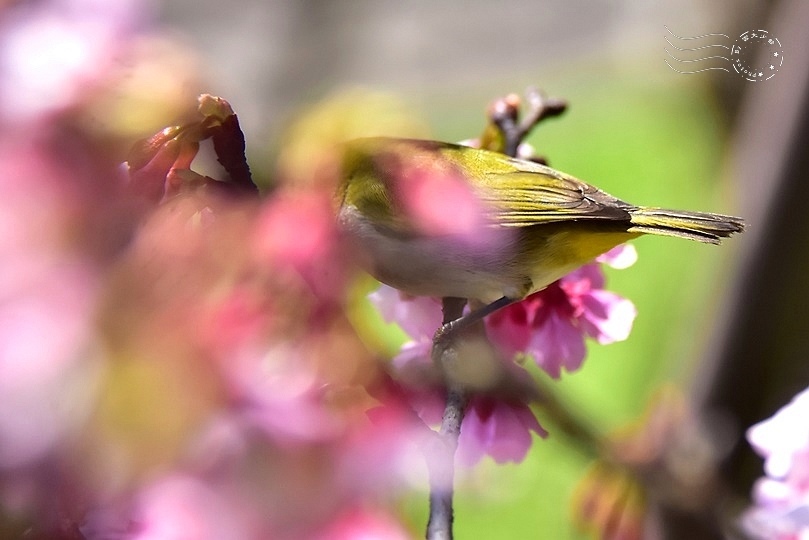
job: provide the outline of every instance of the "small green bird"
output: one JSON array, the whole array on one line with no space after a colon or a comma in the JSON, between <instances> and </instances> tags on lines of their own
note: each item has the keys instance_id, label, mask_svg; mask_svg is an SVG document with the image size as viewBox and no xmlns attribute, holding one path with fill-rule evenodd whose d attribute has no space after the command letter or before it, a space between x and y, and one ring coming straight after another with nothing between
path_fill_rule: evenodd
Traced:
<instances>
[{"instance_id":1,"label":"small green bird","mask_svg":"<svg viewBox=\"0 0 809 540\"><path fill-rule=\"evenodd\" d=\"M669 210L631 205L573 177L537 163L512 158L499 153L441 142L387 138L367 138L349 142L345 149L338 199L340 223L365 256L368 271L380 281L411 295L466 298L486 305L481 316L537 291L616 246L644 234L675 236L712 244L745 228L741 218L711 213Z\"/></svg>"}]
</instances>

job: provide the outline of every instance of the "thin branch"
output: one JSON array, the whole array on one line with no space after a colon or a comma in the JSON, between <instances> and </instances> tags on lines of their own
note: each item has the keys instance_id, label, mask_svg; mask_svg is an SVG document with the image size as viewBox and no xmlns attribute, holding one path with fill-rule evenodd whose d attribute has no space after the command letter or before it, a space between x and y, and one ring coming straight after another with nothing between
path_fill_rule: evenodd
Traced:
<instances>
[{"instance_id":1,"label":"thin branch","mask_svg":"<svg viewBox=\"0 0 809 540\"><path fill-rule=\"evenodd\" d=\"M452 389L448 391L446 405L439 434L439 444L435 445L435 451L431 457L433 464L430 468L430 514L426 534L427 540L451 540L453 536L454 457L467 402L467 397L461 389Z\"/></svg>"},{"instance_id":2,"label":"thin branch","mask_svg":"<svg viewBox=\"0 0 809 540\"><path fill-rule=\"evenodd\" d=\"M490 120L502 134L503 142L503 153L513 157L517 156L519 146L535 127L544 119L561 115L567 109L567 101L560 99L546 97L539 89L531 87L527 90L525 98L527 109L522 119L519 118L519 98L515 95L511 95L496 101L490 108Z\"/></svg>"},{"instance_id":3,"label":"thin branch","mask_svg":"<svg viewBox=\"0 0 809 540\"><path fill-rule=\"evenodd\" d=\"M430 476L430 512L426 535L427 540L451 540L453 536L453 527L454 461L461 427L467 403L467 397L464 389L447 374L453 372L458 361L457 352L454 339L437 339L433 348L433 359L442 370L447 381L447 399L436 443L428 456L428 464ZM443 322L446 324L461 317L467 300L456 298L443 298Z\"/></svg>"}]
</instances>

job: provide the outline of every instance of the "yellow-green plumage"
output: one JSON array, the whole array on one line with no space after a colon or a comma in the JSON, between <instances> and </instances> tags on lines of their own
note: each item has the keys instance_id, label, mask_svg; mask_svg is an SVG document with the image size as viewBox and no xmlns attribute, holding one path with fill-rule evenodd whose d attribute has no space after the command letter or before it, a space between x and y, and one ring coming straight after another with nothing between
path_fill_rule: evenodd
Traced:
<instances>
[{"instance_id":1,"label":"yellow-green plumage","mask_svg":"<svg viewBox=\"0 0 809 540\"><path fill-rule=\"evenodd\" d=\"M672 236L712 243L744 229L741 218L709 213L668 210L631 205L575 178L545 166L488 151L440 142L382 138L354 140L346 146L342 181L338 194L341 223L367 254L370 270L378 279L413 295L454 296L475 299L488 303L501 297L521 298L540 289L619 244L645 233ZM463 238L426 233L403 199L414 170L423 176L443 175L464 183L480 203L482 228L479 234L488 239L478 244ZM443 201L450 216L455 201Z\"/></svg>"}]
</instances>

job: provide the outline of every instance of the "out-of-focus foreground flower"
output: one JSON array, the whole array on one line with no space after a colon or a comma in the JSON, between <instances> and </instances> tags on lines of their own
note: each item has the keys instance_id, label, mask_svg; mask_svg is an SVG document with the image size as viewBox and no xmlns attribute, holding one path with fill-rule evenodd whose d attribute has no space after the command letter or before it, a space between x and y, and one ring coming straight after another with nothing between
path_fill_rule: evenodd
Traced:
<instances>
[{"instance_id":1,"label":"out-of-focus foreground flower","mask_svg":"<svg viewBox=\"0 0 809 540\"><path fill-rule=\"evenodd\" d=\"M755 483L752 494L754 505L743 516L742 523L746 531L754 537L769 540L790 540L809 537L809 422L809 388L795 396L791 402L779 410L772 417L748 428L747 438L753 448L765 459L764 468L766 476L761 478Z\"/></svg>"},{"instance_id":2,"label":"out-of-focus foreground flower","mask_svg":"<svg viewBox=\"0 0 809 540\"><path fill-rule=\"evenodd\" d=\"M0 421L0 537L187 539L258 538L402 538L408 535L377 501L412 483L413 414L393 408L383 421L365 414L375 403L366 390L385 378L345 314L351 265L329 215L336 170L328 145L353 135L359 124L309 143L299 137L282 155L282 182L261 199L233 179L203 177L188 170L206 133L232 121L226 110L193 116L194 56L164 38L146 33L148 14L139 2L56 0L3 7L0 74L2 129L0 133ZM159 130L147 119L186 119L136 148L126 172L120 166L134 140ZM347 99L342 106L322 113L321 123L335 129L347 104L382 108L378 99ZM395 133L396 115L382 124ZM346 119L365 115L353 110Z\"/></svg>"}]
</instances>

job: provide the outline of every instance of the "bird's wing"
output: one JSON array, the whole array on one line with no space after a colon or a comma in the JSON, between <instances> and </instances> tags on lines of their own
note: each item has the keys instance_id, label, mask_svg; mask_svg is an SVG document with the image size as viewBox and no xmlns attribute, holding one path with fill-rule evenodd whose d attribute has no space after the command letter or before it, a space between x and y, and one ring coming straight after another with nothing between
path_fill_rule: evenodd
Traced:
<instances>
[{"instance_id":1,"label":"bird's wing","mask_svg":"<svg viewBox=\"0 0 809 540\"><path fill-rule=\"evenodd\" d=\"M610 220L629 221L631 216L628 211L632 206L590 185L552 169L538 165L527 172L522 170L489 174L485 174L476 187L477 194L482 202L491 209L491 218L496 225L507 227L525 227L545 223L575 220Z\"/></svg>"}]
</instances>

